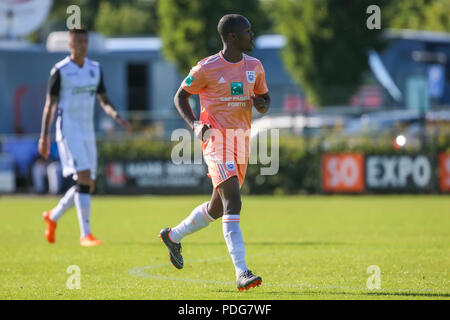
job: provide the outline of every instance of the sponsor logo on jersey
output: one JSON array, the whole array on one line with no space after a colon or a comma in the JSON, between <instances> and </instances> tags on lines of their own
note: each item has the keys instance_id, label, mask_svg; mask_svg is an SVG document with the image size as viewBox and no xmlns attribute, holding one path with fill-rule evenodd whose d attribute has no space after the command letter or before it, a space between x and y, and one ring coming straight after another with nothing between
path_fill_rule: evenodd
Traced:
<instances>
[{"instance_id":1,"label":"sponsor logo on jersey","mask_svg":"<svg viewBox=\"0 0 450 320\"><path fill-rule=\"evenodd\" d=\"M190 72L189 74L185 80L185 85L188 87L190 87L192 83L194 80L194 78Z\"/></svg>"},{"instance_id":2,"label":"sponsor logo on jersey","mask_svg":"<svg viewBox=\"0 0 450 320\"><path fill-rule=\"evenodd\" d=\"M220 84L228 82L222 77L221 77L218 82Z\"/></svg>"},{"instance_id":3,"label":"sponsor logo on jersey","mask_svg":"<svg viewBox=\"0 0 450 320\"><path fill-rule=\"evenodd\" d=\"M96 91L97 90L97 86L93 85L92 86L76 87L73 88L72 93L73 94L91 93L92 96Z\"/></svg>"},{"instance_id":4,"label":"sponsor logo on jersey","mask_svg":"<svg viewBox=\"0 0 450 320\"><path fill-rule=\"evenodd\" d=\"M255 81L255 71L246 71L247 82L248 81L250 83L254 83Z\"/></svg>"},{"instance_id":5,"label":"sponsor logo on jersey","mask_svg":"<svg viewBox=\"0 0 450 320\"><path fill-rule=\"evenodd\" d=\"M243 83L241 82L233 82L230 84L231 90L231 95L243 95Z\"/></svg>"}]
</instances>

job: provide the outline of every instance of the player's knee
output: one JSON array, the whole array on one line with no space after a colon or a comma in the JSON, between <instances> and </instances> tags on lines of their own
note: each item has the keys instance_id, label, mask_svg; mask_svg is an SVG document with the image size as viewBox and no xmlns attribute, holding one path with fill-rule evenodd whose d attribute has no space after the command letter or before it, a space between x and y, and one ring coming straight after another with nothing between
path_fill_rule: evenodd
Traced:
<instances>
[{"instance_id":1,"label":"player's knee","mask_svg":"<svg viewBox=\"0 0 450 320\"><path fill-rule=\"evenodd\" d=\"M76 191L79 193L87 194L91 193L91 186L87 184L85 184L77 183L76 187Z\"/></svg>"},{"instance_id":2,"label":"player's knee","mask_svg":"<svg viewBox=\"0 0 450 320\"><path fill-rule=\"evenodd\" d=\"M81 189L85 190L87 187L89 191L84 193L93 193L95 188L95 181L89 176L80 176L78 180L77 181L77 185L82 186L84 187Z\"/></svg>"},{"instance_id":3,"label":"player's knee","mask_svg":"<svg viewBox=\"0 0 450 320\"><path fill-rule=\"evenodd\" d=\"M94 180L91 178L89 179L90 193L93 193L95 188L95 180Z\"/></svg>"},{"instance_id":4,"label":"player's knee","mask_svg":"<svg viewBox=\"0 0 450 320\"><path fill-rule=\"evenodd\" d=\"M221 203L220 204L220 205L215 203L209 202L208 205L208 214L215 219L216 219L220 218L223 214L223 211Z\"/></svg>"},{"instance_id":5,"label":"player's knee","mask_svg":"<svg viewBox=\"0 0 450 320\"><path fill-rule=\"evenodd\" d=\"M85 170L77 172L77 182L83 184L88 185L91 183L92 179L91 174L91 170Z\"/></svg>"},{"instance_id":6,"label":"player's knee","mask_svg":"<svg viewBox=\"0 0 450 320\"><path fill-rule=\"evenodd\" d=\"M236 215L240 214L242 203L239 195L230 199L225 203L223 212L224 216L226 214Z\"/></svg>"}]
</instances>

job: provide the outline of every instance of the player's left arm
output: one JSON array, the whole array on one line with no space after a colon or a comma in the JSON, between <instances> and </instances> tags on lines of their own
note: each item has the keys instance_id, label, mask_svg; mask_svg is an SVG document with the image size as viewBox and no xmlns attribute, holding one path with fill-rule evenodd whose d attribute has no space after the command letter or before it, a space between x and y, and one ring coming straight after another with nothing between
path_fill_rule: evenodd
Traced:
<instances>
[{"instance_id":1,"label":"player's left arm","mask_svg":"<svg viewBox=\"0 0 450 320\"><path fill-rule=\"evenodd\" d=\"M127 132L131 132L131 124L126 120L122 118L121 118L116 109L109 98L106 92L106 89L104 85L103 76L103 74L100 70L100 80L97 89L97 98L99 102L100 105L106 114L112 118L117 122L123 127L124 127Z\"/></svg>"},{"instance_id":2,"label":"player's left arm","mask_svg":"<svg viewBox=\"0 0 450 320\"><path fill-rule=\"evenodd\" d=\"M265 78L265 72L261 63L257 72L254 90L254 94L252 97L254 107L256 108L258 112L264 114L269 110L271 100L269 94L269 90L268 90Z\"/></svg>"},{"instance_id":3,"label":"player's left arm","mask_svg":"<svg viewBox=\"0 0 450 320\"><path fill-rule=\"evenodd\" d=\"M125 119L121 118L117 111L110 100L105 91L102 93L98 93L97 96L100 105L106 114L112 118L123 127L125 128L127 132L131 132L131 124Z\"/></svg>"},{"instance_id":4,"label":"player's left arm","mask_svg":"<svg viewBox=\"0 0 450 320\"><path fill-rule=\"evenodd\" d=\"M253 105L254 105L258 112L263 114L267 112L269 109L271 100L269 95L267 92L266 94L260 95L256 95L252 97L253 101Z\"/></svg>"}]
</instances>

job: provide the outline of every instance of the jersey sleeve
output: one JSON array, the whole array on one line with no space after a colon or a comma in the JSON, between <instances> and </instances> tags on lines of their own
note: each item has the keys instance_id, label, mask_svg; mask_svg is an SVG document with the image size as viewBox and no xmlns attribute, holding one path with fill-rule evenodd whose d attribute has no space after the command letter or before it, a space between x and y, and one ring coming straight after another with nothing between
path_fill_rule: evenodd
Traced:
<instances>
[{"instance_id":1,"label":"jersey sleeve","mask_svg":"<svg viewBox=\"0 0 450 320\"><path fill-rule=\"evenodd\" d=\"M98 84L96 93L99 94L101 94L106 93L106 89L104 84L104 80L103 73L102 69L100 67L100 77L99 84Z\"/></svg>"},{"instance_id":2,"label":"jersey sleeve","mask_svg":"<svg viewBox=\"0 0 450 320\"><path fill-rule=\"evenodd\" d=\"M262 95L268 93L268 89L265 78L265 72L263 67L261 63L259 69L259 70L257 73L254 89L254 93L258 95Z\"/></svg>"},{"instance_id":3,"label":"jersey sleeve","mask_svg":"<svg viewBox=\"0 0 450 320\"><path fill-rule=\"evenodd\" d=\"M51 71L48 83L47 94L54 96L60 96L61 83L61 79L60 72L58 68L54 67Z\"/></svg>"},{"instance_id":4,"label":"jersey sleeve","mask_svg":"<svg viewBox=\"0 0 450 320\"><path fill-rule=\"evenodd\" d=\"M203 69L200 63L191 69L189 74L184 80L181 85L184 90L192 94L198 94L200 90L206 87L208 85L207 84L204 67Z\"/></svg>"}]
</instances>

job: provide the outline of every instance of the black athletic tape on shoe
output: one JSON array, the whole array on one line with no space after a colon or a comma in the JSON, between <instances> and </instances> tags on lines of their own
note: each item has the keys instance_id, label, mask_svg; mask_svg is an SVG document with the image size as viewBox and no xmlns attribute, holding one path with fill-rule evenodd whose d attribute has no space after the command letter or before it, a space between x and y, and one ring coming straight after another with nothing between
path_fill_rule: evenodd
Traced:
<instances>
[{"instance_id":1,"label":"black athletic tape on shoe","mask_svg":"<svg viewBox=\"0 0 450 320\"><path fill-rule=\"evenodd\" d=\"M90 192L90 187L89 185L85 185L77 184L76 191L80 193L89 194Z\"/></svg>"}]
</instances>

